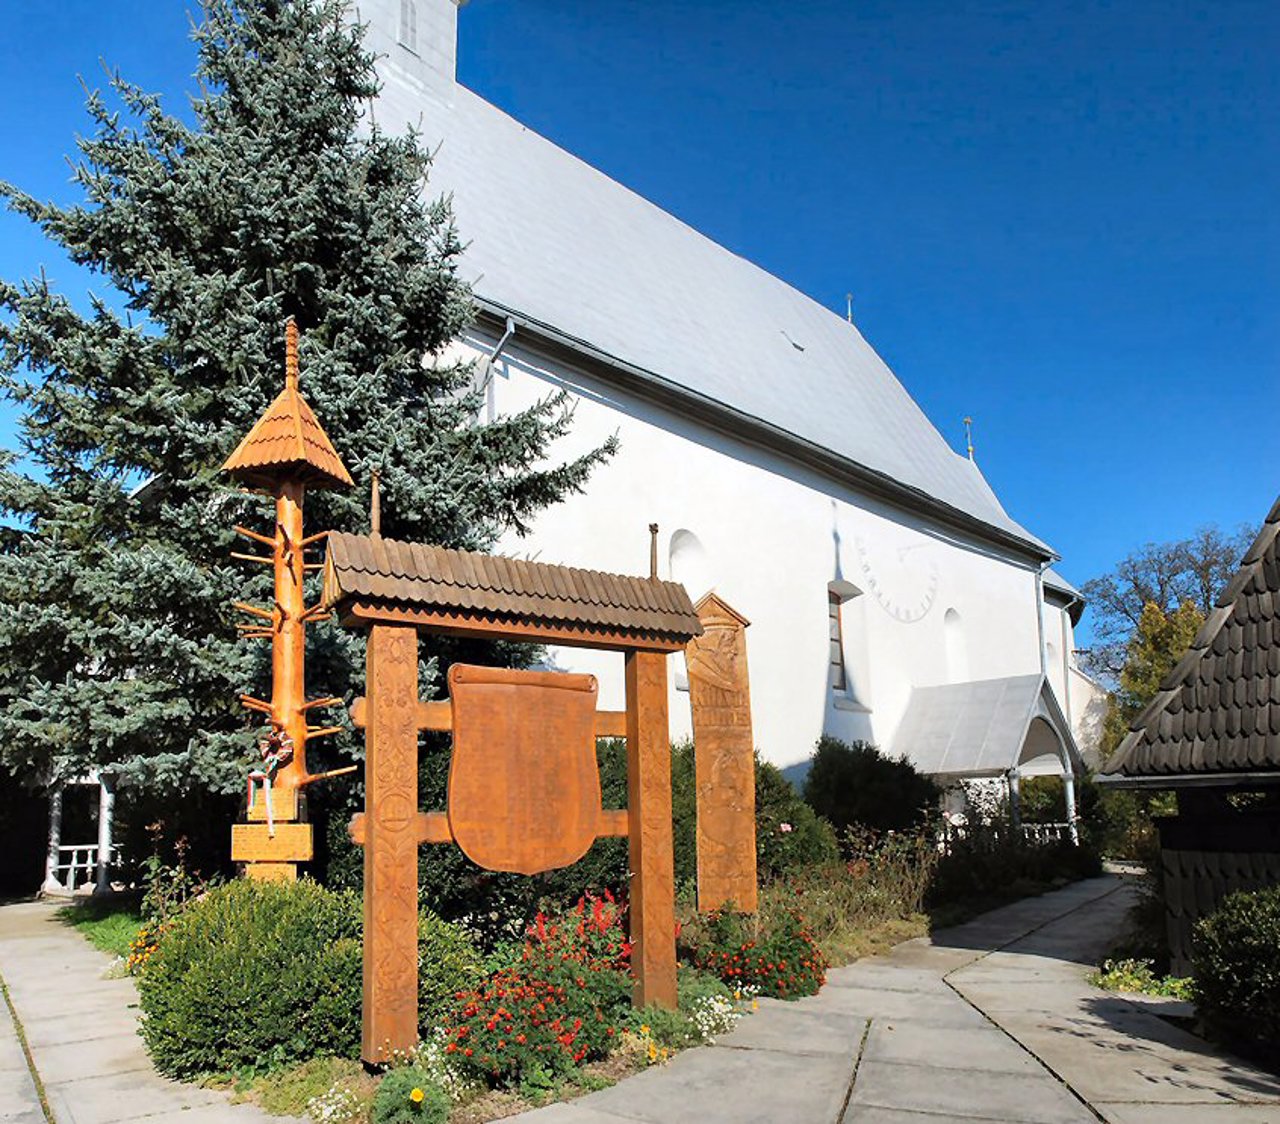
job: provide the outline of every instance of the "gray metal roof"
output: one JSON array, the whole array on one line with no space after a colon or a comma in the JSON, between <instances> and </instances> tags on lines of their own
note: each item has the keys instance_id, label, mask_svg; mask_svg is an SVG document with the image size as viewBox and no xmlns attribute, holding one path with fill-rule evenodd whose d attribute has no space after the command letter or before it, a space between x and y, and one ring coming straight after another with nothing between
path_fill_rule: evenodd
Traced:
<instances>
[{"instance_id":1,"label":"gray metal roof","mask_svg":"<svg viewBox=\"0 0 1280 1124\"><path fill-rule=\"evenodd\" d=\"M509 311L698 396L789 434L952 509L1047 556L1051 549L1008 516L974 463L953 451L856 327L774 276L722 247L456 84L442 93L429 85L417 87L391 74L374 110L384 130L416 126L435 155L430 192L452 194L458 229L467 246L462 269L481 303Z\"/></svg>"},{"instance_id":2,"label":"gray metal roof","mask_svg":"<svg viewBox=\"0 0 1280 1124\"><path fill-rule=\"evenodd\" d=\"M1186 653L1161 684L1161 690L1131 725L1131 730L1103 770L1121 785L1127 779L1170 777L1173 788L1199 779L1228 781L1245 775L1256 781L1264 772L1280 778L1280 499L1271 510L1251 548Z\"/></svg>"},{"instance_id":3,"label":"gray metal roof","mask_svg":"<svg viewBox=\"0 0 1280 1124\"><path fill-rule=\"evenodd\" d=\"M1040 718L1049 724L1065 746L1077 772L1081 767L1078 752L1067 723L1045 678L1040 673L913 689L908 705L893 742L893 751L927 775L945 777L1000 776L1019 764L1033 719Z\"/></svg>"}]
</instances>

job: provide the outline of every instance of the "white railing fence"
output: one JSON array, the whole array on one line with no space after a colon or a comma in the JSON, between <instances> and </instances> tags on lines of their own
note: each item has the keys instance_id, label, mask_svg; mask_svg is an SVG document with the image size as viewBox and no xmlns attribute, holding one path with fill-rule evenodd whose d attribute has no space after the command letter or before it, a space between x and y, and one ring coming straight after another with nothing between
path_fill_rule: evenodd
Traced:
<instances>
[{"instance_id":1,"label":"white railing fence","mask_svg":"<svg viewBox=\"0 0 1280 1124\"><path fill-rule=\"evenodd\" d=\"M99 857L99 846L96 842L89 844L58 846L59 860L54 870L54 878L61 888L69 893L74 893L79 887L96 882ZM113 846L111 850L111 866L117 865L120 860L119 847Z\"/></svg>"}]
</instances>

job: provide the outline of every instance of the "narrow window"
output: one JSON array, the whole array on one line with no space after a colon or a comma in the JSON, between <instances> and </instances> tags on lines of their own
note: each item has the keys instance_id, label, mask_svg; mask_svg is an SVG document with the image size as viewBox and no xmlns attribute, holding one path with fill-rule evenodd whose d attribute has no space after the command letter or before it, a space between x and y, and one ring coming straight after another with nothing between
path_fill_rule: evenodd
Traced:
<instances>
[{"instance_id":1,"label":"narrow window","mask_svg":"<svg viewBox=\"0 0 1280 1124\"><path fill-rule=\"evenodd\" d=\"M398 40L400 44L416 54L417 14L417 0L400 0L400 15Z\"/></svg>"},{"instance_id":2,"label":"narrow window","mask_svg":"<svg viewBox=\"0 0 1280 1124\"><path fill-rule=\"evenodd\" d=\"M844 648L841 615L842 596L836 591L829 588L828 598L829 602L830 670L830 685L833 691L844 693L847 688L847 676L844 658Z\"/></svg>"}]
</instances>

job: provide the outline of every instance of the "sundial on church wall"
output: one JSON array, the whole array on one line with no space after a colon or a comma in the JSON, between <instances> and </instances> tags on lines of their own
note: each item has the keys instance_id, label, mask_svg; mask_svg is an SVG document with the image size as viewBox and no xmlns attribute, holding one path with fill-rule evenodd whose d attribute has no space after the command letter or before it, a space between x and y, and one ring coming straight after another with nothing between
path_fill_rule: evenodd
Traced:
<instances>
[{"instance_id":1,"label":"sundial on church wall","mask_svg":"<svg viewBox=\"0 0 1280 1124\"><path fill-rule=\"evenodd\" d=\"M937 597L940 579L937 565L929 541L921 537L898 534L872 538L856 535L855 542L861 583L864 589L886 613L901 623L913 623L923 618L931 609Z\"/></svg>"}]
</instances>

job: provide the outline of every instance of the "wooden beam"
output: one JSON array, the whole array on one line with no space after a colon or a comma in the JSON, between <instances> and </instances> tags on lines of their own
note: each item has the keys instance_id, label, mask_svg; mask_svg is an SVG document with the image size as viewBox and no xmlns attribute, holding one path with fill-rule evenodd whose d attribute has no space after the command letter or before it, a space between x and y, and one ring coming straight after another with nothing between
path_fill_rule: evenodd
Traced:
<instances>
[{"instance_id":1,"label":"wooden beam","mask_svg":"<svg viewBox=\"0 0 1280 1124\"><path fill-rule=\"evenodd\" d=\"M450 702L445 701L421 701L417 703L416 718L418 730L448 732L452 731L452 712ZM626 711L596 711L595 737L626 738ZM364 728L368 711L365 697L356 697L348 710L353 723L358 728Z\"/></svg>"},{"instance_id":2,"label":"wooden beam","mask_svg":"<svg viewBox=\"0 0 1280 1124\"><path fill-rule=\"evenodd\" d=\"M449 825L447 813L441 812L417 812L413 829L416 843L446 843L453 841L453 835ZM364 813L356 813L352 818L349 827L349 835L353 842L359 845L366 845L366 817Z\"/></svg>"},{"instance_id":3,"label":"wooden beam","mask_svg":"<svg viewBox=\"0 0 1280 1124\"><path fill-rule=\"evenodd\" d=\"M670 744L668 723L666 657L664 652L628 651L625 662L629 812L630 917L633 947L632 966L635 979L633 1002L638 1008L653 1004L672 1009L677 1006Z\"/></svg>"},{"instance_id":4,"label":"wooden beam","mask_svg":"<svg viewBox=\"0 0 1280 1124\"><path fill-rule=\"evenodd\" d=\"M417 706L418 648L415 628L380 624L371 627L367 647L367 684L370 721L366 729L364 887L364 928L362 1058L371 1065L388 1062L394 1052L409 1052L417 1043L417 814Z\"/></svg>"},{"instance_id":5,"label":"wooden beam","mask_svg":"<svg viewBox=\"0 0 1280 1124\"><path fill-rule=\"evenodd\" d=\"M656 634L592 628L586 625L565 626L526 621L492 619L485 616L387 605L344 597L330 606L338 612L341 624L350 627L367 627L379 623L411 624L440 634L468 638L538 643L549 642L564 645L616 651L644 650L670 652L683 650L684 641Z\"/></svg>"}]
</instances>

